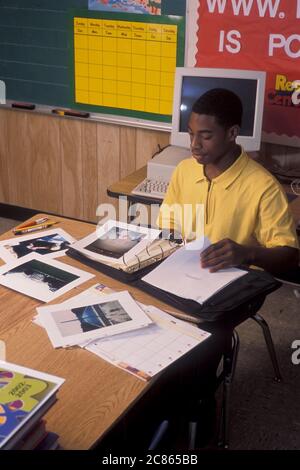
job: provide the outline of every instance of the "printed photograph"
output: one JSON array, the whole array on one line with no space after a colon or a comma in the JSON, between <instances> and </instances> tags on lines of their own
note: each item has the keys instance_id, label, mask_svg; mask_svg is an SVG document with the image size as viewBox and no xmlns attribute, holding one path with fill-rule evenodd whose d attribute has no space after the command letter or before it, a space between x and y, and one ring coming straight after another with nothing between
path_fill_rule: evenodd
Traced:
<instances>
[{"instance_id":1,"label":"printed photograph","mask_svg":"<svg viewBox=\"0 0 300 470\"><path fill-rule=\"evenodd\" d=\"M74 239L62 229L56 229L41 233L27 235L23 237L6 240L0 243L0 255L5 261L22 258L22 257L32 253L36 253L50 258L54 258L59 256L63 256L66 251L74 241Z\"/></svg>"},{"instance_id":2,"label":"printed photograph","mask_svg":"<svg viewBox=\"0 0 300 470\"><path fill-rule=\"evenodd\" d=\"M2 275L8 277L9 277L11 282L27 281L34 287L52 292L55 292L64 287L80 277L71 273L41 262L38 260L31 260L14 268Z\"/></svg>"},{"instance_id":3,"label":"printed photograph","mask_svg":"<svg viewBox=\"0 0 300 470\"><path fill-rule=\"evenodd\" d=\"M95 253L113 258L118 259L138 244L142 240L146 237L146 234L131 230L129 230L116 226L115 226L92 243L86 246L85 249Z\"/></svg>"},{"instance_id":4,"label":"printed photograph","mask_svg":"<svg viewBox=\"0 0 300 470\"><path fill-rule=\"evenodd\" d=\"M90 288L91 294L88 299L85 293L82 299L80 295L66 301L61 304L37 307L39 324L45 328L50 340L54 347L62 347L76 345L82 346L93 339L97 338L110 337L114 335L144 327L152 323L152 321L127 291L123 291L104 295L99 300L99 294L93 294Z\"/></svg>"},{"instance_id":5,"label":"printed photograph","mask_svg":"<svg viewBox=\"0 0 300 470\"><path fill-rule=\"evenodd\" d=\"M20 259L5 265L0 268L0 284L16 291L37 299L47 302L59 296L73 288L90 279L95 276L93 274L55 260L50 259L44 260L44 257L36 253L27 255Z\"/></svg>"},{"instance_id":6,"label":"printed photograph","mask_svg":"<svg viewBox=\"0 0 300 470\"><path fill-rule=\"evenodd\" d=\"M121 305L119 301L116 300L107 302L82 307L74 308L67 310L54 312L52 315L58 329L63 337L72 336L77 334L84 333L91 331L126 322L131 320L131 318Z\"/></svg>"}]
</instances>

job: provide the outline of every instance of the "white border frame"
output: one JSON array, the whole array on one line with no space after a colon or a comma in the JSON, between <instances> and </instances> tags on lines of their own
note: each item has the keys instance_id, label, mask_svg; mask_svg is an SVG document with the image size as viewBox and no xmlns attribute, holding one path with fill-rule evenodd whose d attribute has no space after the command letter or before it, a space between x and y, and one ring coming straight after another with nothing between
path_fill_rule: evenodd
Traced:
<instances>
[{"instance_id":1,"label":"white border frame","mask_svg":"<svg viewBox=\"0 0 300 470\"><path fill-rule=\"evenodd\" d=\"M127 291L114 293L101 296L96 294L84 299L76 299L50 306L37 308L39 321L46 330L52 344L55 348L62 347L72 346L98 338L102 338L144 327L152 323L152 321L138 305ZM57 321L53 318L52 313L70 310L74 308L96 305L100 305L112 301L118 301L131 319L127 321L109 326L77 334L66 336L62 335L57 325Z\"/></svg>"},{"instance_id":2,"label":"white border frame","mask_svg":"<svg viewBox=\"0 0 300 470\"><path fill-rule=\"evenodd\" d=\"M180 118L180 112L181 94L183 77L187 76L204 77L230 78L249 79L253 79L257 80L257 93L255 110L254 131L254 137L239 136L237 139L237 143L241 145L246 151L255 151L260 149L261 142L262 122L264 106L264 100L266 72L261 71L245 70L216 68L179 67L176 70L173 106L172 122L171 145L189 148L190 146L190 140L188 132L179 132Z\"/></svg>"},{"instance_id":3,"label":"white border frame","mask_svg":"<svg viewBox=\"0 0 300 470\"><path fill-rule=\"evenodd\" d=\"M53 229L42 232L33 232L21 237L17 236L16 237L0 241L0 257L6 262L18 260L24 258L25 255L20 258L12 254L9 250L4 247L8 245L12 247L17 246L19 242L38 239L47 236L57 234L59 235L72 245L76 240L70 235L62 229L58 228L59 229ZM42 255L43 259L51 259L59 257L64 256L67 249L62 250ZM35 253L34 251L31 253Z\"/></svg>"},{"instance_id":4,"label":"white border frame","mask_svg":"<svg viewBox=\"0 0 300 470\"><path fill-rule=\"evenodd\" d=\"M45 256L34 254L29 254L11 263L6 264L0 268L0 284L11 289L33 298L40 300L44 302L48 302L62 295L70 290L74 287L76 287L94 277L95 275L61 262L50 259L45 259ZM26 285L18 285L14 280L13 282L6 276L3 275L16 267L20 266L32 260L36 260L64 271L78 276L78 279L72 281L63 287L54 292L39 292L39 284L32 280L26 279Z\"/></svg>"}]
</instances>

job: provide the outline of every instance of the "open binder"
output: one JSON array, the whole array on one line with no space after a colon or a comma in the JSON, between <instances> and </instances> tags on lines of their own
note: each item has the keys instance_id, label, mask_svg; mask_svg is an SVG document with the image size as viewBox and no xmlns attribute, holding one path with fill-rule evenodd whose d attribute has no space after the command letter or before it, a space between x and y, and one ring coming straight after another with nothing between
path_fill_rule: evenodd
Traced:
<instances>
[{"instance_id":1,"label":"open binder","mask_svg":"<svg viewBox=\"0 0 300 470\"><path fill-rule=\"evenodd\" d=\"M124 257L123 260L123 265L119 265L118 267L96 260L91 257L72 247L70 247L66 253L69 256L87 265L88 266L123 282L128 283L134 282L144 276L160 263L164 259L175 251L181 244L165 239L158 239L139 253L134 255L134 257L128 263Z\"/></svg>"},{"instance_id":2,"label":"open binder","mask_svg":"<svg viewBox=\"0 0 300 470\"><path fill-rule=\"evenodd\" d=\"M245 319L250 315L246 308L250 308L250 303L265 296L279 288L282 284L267 272L255 269L247 269L247 274L232 282L201 304L195 301L183 298L170 293L146 283L142 278L158 265L167 255L165 250L164 256L154 260L153 263L144 266L140 262L140 269L133 270L132 272L126 272L93 260L84 256L74 249L70 248L67 252L67 255L113 278L138 288L184 313L182 315L178 314L178 317L198 323L202 321L228 320L230 313L230 320L238 312L240 316L241 307L245 307ZM172 247L174 251L177 247Z\"/></svg>"},{"instance_id":3,"label":"open binder","mask_svg":"<svg viewBox=\"0 0 300 470\"><path fill-rule=\"evenodd\" d=\"M148 284L140 279L136 281L135 286L177 309L189 315L192 319L200 321L207 321L226 320L230 311L230 317L236 312L240 311L241 307L245 305L245 309L249 307L251 302L261 298L278 289L282 284L268 273L264 271L249 268L247 274L235 280L213 295L201 304L195 301L189 299L185 299ZM245 311L245 319L249 316L246 310Z\"/></svg>"}]
</instances>

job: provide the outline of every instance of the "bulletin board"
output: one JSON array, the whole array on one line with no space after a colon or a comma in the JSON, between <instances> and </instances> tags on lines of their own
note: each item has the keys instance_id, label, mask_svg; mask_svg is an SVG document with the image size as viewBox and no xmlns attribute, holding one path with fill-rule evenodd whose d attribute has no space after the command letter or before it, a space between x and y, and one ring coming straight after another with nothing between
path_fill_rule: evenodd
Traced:
<instances>
[{"instance_id":1,"label":"bulletin board","mask_svg":"<svg viewBox=\"0 0 300 470\"><path fill-rule=\"evenodd\" d=\"M300 109L300 91L299 84L293 84L300 79L299 67L300 49L299 21L300 17L300 0L263 1L257 2L224 2L222 7L216 3L195 0L192 2L193 12L191 18L194 27L189 27L189 65L199 67L215 67L266 71L267 75L264 107L263 130L263 141L284 144L291 146L300 147L300 129L299 125Z\"/></svg>"},{"instance_id":2,"label":"bulletin board","mask_svg":"<svg viewBox=\"0 0 300 470\"><path fill-rule=\"evenodd\" d=\"M172 106L176 67L184 66L185 36L185 17L157 16L133 14L75 11L71 23L71 47L72 53L70 70L72 74L73 107L93 112L98 112L158 121L171 122L172 114Z\"/></svg>"}]
</instances>

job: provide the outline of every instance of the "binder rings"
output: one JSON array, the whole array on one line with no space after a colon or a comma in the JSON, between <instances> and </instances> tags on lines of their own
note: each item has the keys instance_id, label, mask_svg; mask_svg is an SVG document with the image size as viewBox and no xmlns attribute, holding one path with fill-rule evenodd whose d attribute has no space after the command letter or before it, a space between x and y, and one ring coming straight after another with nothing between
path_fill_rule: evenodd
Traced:
<instances>
[{"instance_id":1,"label":"binder rings","mask_svg":"<svg viewBox=\"0 0 300 470\"><path fill-rule=\"evenodd\" d=\"M122 267L116 267L110 264L96 260L77 249L70 247L66 254L75 259L101 272L126 283L130 283L139 279L150 272L155 267L164 259L176 250L181 244L167 240L158 239L151 245L138 254L134 255L134 261L127 265L125 261Z\"/></svg>"},{"instance_id":2,"label":"binder rings","mask_svg":"<svg viewBox=\"0 0 300 470\"><path fill-rule=\"evenodd\" d=\"M66 253L70 257L92 268L124 283L131 284L150 272L152 269L162 262L163 259L161 258L151 264L141 268L132 272L127 272L113 267L87 257L78 251L73 248L69 248Z\"/></svg>"}]
</instances>

